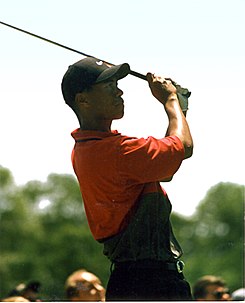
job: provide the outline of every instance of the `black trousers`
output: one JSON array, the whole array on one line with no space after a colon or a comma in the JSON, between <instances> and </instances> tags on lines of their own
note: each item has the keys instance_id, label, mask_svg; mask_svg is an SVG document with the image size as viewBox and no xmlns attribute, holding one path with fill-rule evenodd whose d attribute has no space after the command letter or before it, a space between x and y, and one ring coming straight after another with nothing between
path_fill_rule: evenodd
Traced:
<instances>
[{"instance_id":1,"label":"black trousers","mask_svg":"<svg viewBox=\"0 0 245 303\"><path fill-rule=\"evenodd\" d=\"M115 268L112 272L107 286L106 295L106 301L191 301L192 299L190 287L189 283L184 278L183 274L173 270L167 270L156 268L149 268L125 267L120 266Z\"/></svg>"}]
</instances>

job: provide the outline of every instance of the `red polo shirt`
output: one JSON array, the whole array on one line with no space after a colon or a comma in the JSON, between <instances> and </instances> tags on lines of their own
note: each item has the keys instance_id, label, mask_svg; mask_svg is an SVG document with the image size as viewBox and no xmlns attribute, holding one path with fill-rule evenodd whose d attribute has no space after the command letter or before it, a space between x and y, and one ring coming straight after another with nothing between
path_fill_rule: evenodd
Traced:
<instances>
[{"instance_id":1,"label":"red polo shirt","mask_svg":"<svg viewBox=\"0 0 245 303\"><path fill-rule=\"evenodd\" d=\"M78 129L71 133L76 142L72 154L72 163L79 182L87 217L91 231L95 239L103 239L119 233L124 228L127 223L127 218L141 196L146 193L161 191L159 181L174 175L184 158L184 148L182 143L177 136L171 136L160 139L149 137L147 139L124 136L116 131L111 132L83 131Z\"/></svg>"}]
</instances>

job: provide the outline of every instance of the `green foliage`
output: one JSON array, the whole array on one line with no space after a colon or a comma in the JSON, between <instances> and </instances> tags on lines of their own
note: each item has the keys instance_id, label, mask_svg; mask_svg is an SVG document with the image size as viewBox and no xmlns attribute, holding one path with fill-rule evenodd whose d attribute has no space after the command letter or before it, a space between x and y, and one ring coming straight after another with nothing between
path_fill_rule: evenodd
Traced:
<instances>
[{"instance_id":1,"label":"green foliage","mask_svg":"<svg viewBox=\"0 0 245 303\"><path fill-rule=\"evenodd\" d=\"M108 279L110 264L102 252L103 247L92 238L85 215L80 192L76 179L70 175L50 174L46 182L32 181L22 186L16 186L9 170L0 166L0 253L0 297L6 296L10 290L20 283L38 279L42 284L42 300L65 300L64 284L68 275L80 268L85 268L99 276L105 287ZM208 191L207 195L200 203L194 216L188 218L173 213L172 218L175 233L184 250L184 259L186 266L185 275L191 283L204 274L213 274L221 276L225 279L232 290L242 286L243 276L243 212L244 186L230 183L219 183Z\"/></svg>"},{"instance_id":2,"label":"green foliage","mask_svg":"<svg viewBox=\"0 0 245 303\"><path fill-rule=\"evenodd\" d=\"M242 287L244 282L243 271L244 266L243 259L243 244L244 236L243 232L244 216L244 186L230 183L219 183L208 191L205 198L201 201L194 216L190 218L186 218L178 216L173 217L174 230L184 249L184 259L187 265L185 272L188 279L192 284L200 277L208 274L220 276L224 279L232 290Z\"/></svg>"},{"instance_id":3,"label":"green foliage","mask_svg":"<svg viewBox=\"0 0 245 303\"><path fill-rule=\"evenodd\" d=\"M75 270L84 268L97 274L105 285L108 279L110 263L102 253L102 246L93 239L86 221L80 191L76 180L73 176L50 174L46 183L32 181L21 187L17 187L14 183L11 174L7 169L0 167L0 216L1 220L0 231L1 244L0 249L1 253L0 264L0 297L6 296L10 290L20 283L38 279L42 284L42 299L49 300L61 300L65 298L64 289L65 279Z\"/></svg>"}]
</instances>

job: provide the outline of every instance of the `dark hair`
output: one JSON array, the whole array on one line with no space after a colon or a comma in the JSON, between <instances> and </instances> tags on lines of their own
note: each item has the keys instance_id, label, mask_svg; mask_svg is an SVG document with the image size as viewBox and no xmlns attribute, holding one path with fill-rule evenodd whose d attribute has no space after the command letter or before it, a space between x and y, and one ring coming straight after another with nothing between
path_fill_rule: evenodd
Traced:
<instances>
[{"instance_id":1,"label":"dark hair","mask_svg":"<svg viewBox=\"0 0 245 303\"><path fill-rule=\"evenodd\" d=\"M194 299L198 299L203 298L207 295L207 291L206 290L207 286L212 285L225 286L226 284L224 280L222 278L215 276L210 275L206 275L197 280L193 287L193 293Z\"/></svg>"},{"instance_id":2,"label":"dark hair","mask_svg":"<svg viewBox=\"0 0 245 303\"><path fill-rule=\"evenodd\" d=\"M76 286L71 286L67 287L66 291L66 295L68 299L75 297L77 297L79 295L79 291Z\"/></svg>"}]
</instances>

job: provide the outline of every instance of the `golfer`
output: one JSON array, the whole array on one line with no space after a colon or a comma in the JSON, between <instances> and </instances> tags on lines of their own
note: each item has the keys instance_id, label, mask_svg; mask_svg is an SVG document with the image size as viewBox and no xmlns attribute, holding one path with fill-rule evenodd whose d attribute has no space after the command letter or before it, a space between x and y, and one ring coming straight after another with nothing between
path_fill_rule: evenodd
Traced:
<instances>
[{"instance_id":1,"label":"golfer","mask_svg":"<svg viewBox=\"0 0 245 303\"><path fill-rule=\"evenodd\" d=\"M178 170L183 160L192 156L193 142L186 118L182 111L178 97L176 87L171 80L148 73L147 80L153 96L153 102L160 102L166 113L162 119L168 118L168 125L167 130L162 129L162 139L157 139L153 137L139 138L124 135L115 130L111 130L112 121L124 117L124 107L123 92L118 86L118 81L130 74L130 67L127 63L116 66L110 66L94 58L86 58L75 63L68 68L62 80L62 91L65 101L71 108L77 117L81 127L72 132L75 144L72 154L73 167L79 183L88 222L94 238L104 245L104 253L112 263L111 274L107 286L106 301L171 300L191 300L190 288L183 275L184 264L180 259L182 252L180 246L174 236L170 222L171 204L165 191L160 187L160 182L169 181ZM135 123L137 123L137 112L135 112Z\"/></svg>"}]
</instances>

